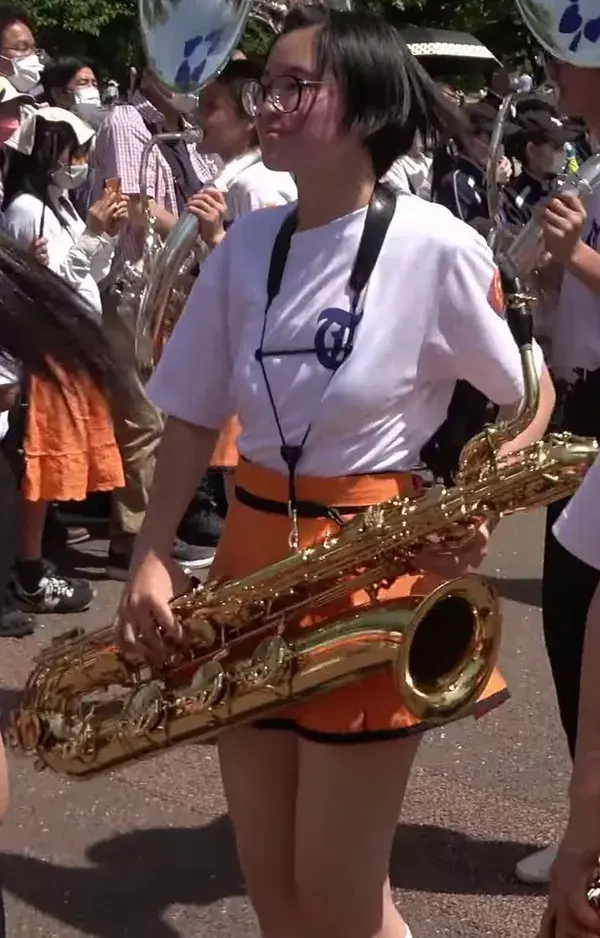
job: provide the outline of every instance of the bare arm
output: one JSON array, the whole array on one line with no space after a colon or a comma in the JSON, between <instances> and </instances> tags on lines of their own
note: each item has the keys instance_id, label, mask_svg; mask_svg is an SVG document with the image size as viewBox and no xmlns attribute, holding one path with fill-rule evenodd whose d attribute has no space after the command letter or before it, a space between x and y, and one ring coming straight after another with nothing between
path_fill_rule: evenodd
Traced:
<instances>
[{"instance_id":1,"label":"bare arm","mask_svg":"<svg viewBox=\"0 0 600 938\"><path fill-rule=\"evenodd\" d=\"M175 418L169 418L160 444L149 503L142 528L135 547L131 570L133 575L150 553L168 560L178 526L198 484L206 470L218 436L218 431L195 426Z\"/></svg>"},{"instance_id":2,"label":"bare arm","mask_svg":"<svg viewBox=\"0 0 600 938\"><path fill-rule=\"evenodd\" d=\"M166 236L177 223L178 218L157 203L154 199L150 199L148 204L150 213L156 219L156 227L158 231L162 236ZM144 211L142 197L138 194L129 196L129 220L131 224L140 227L146 227L146 217Z\"/></svg>"},{"instance_id":3,"label":"bare arm","mask_svg":"<svg viewBox=\"0 0 600 938\"><path fill-rule=\"evenodd\" d=\"M570 259L565 266L570 273L591 290L595 293L600 294L600 254L581 241L580 241L576 247Z\"/></svg>"},{"instance_id":4,"label":"bare arm","mask_svg":"<svg viewBox=\"0 0 600 938\"><path fill-rule=\"evenodd\" d=\"M556 396L554 385L551 377L544 363L540 377L540 398L537 412L533 420L527 428L513 440L505 444L500 448L500 455L508 455L517 451L543 437L547 429L555 406ZM500 408L499 419L503 420L510 419L516 415L518 408Z\"/></svg>"}]
</instances>

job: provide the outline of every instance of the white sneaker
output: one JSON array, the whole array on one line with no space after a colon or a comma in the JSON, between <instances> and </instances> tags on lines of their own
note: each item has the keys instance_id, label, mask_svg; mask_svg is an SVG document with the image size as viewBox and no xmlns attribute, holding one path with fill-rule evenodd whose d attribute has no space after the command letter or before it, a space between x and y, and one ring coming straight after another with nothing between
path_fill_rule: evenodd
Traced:
<instances>
[{"instance_id":1,"label":"white sneaker","mask_svg":"<svg viewBox=\"0 0 600 938\"><path fill-rule=\"evenodd\" d=\"M533 885L549 883L551 868L556 858L558 851L557 846L549 846L526 857L517 863L515 870L515 875L518 880L523 883Z\"/></svg>"}]
</instances>

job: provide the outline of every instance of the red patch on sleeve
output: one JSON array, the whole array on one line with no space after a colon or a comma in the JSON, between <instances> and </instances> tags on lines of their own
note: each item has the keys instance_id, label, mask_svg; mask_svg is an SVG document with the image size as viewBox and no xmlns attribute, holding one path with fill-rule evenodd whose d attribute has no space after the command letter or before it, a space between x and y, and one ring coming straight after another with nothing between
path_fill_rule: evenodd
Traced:
<instances>
[{"instance_id":1,"label":"red patch on sleeve","mask_svg":"<svg viewBox=\"0 0 600 938\"><path fill-rule=\"evenodd\" d=\"M500 274L497 269L489 289L487 298L490 305L495 312L499 315L503 315L505 310L505 303Z\"/></svg>"}]
</instances>

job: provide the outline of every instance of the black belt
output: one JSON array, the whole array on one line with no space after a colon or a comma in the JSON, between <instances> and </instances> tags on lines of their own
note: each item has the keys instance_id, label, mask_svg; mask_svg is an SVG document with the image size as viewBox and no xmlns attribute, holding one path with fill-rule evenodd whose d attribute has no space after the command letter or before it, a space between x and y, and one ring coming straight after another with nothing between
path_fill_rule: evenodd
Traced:
<instances>
[{"instance_id":1,"label":"black belt","mask_svg":"<svg viewBox=\"0 0 600 938\"><path fill-rule=\"evenodd\" d=\"M365 510L368 506L364 505L358 506L326 506L310 501L298 500L293 504L299 518L310 519L331 519L340 525L344 524L344 516L355 515ZM238 501L244 505L260 512L287 516L289 512L288 503L258 496L239 486L235 486L235 495Z\"/></svg>"}]
</instances>

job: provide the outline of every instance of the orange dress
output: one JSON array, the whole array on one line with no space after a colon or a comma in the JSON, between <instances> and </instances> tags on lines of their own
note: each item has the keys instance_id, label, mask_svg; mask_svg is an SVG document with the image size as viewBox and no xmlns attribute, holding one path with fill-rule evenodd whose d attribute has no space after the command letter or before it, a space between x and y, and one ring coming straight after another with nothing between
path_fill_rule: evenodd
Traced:
<instances>
[{"instance_id":1,"label":"orange dress","mask_svg":"<svg viewBox=\"0 0 600 938\"><path fill-rule=\"evenodd\" d=\"M61 388L41 378L33 377L29 380L24 445L25 470L22 485L22 494L27 501L83 501L89 492L110 491L125 485L121 458L114 434L112 419L106 398L86 376L69 377L57 369L62 382Z\"/></svg>"}]
</instances>

